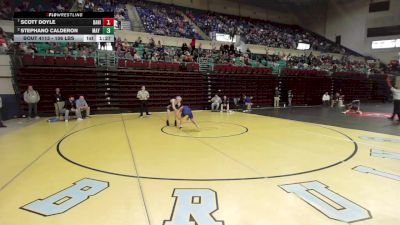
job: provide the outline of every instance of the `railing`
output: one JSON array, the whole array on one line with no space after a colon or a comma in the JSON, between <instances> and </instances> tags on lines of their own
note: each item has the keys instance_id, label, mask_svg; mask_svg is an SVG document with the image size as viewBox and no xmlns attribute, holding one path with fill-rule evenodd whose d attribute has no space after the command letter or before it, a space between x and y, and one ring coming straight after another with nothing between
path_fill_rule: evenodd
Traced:
<instances>
[{"instance_id":1,"label":"railing","mask_svg":"<svg viewBox=\"0 0 400 225\"><path fill-rule=\"evenodd\" d=\"M281 74L285 71L291 70L289 71L298 70L300 74L304 74L304 71L319 71L318 74L326 73L330 74L338 72L360 73L369 75L368 67L352 68L350 71L345 68L334 68L330 65L322 65L319 67L299 68L287 66L285 61L279 62L270 62L265 61L261 62L253 60L253 65L246 65L242 62L236 62L236 65L231 65L229 69L221 69L222 66L228 66L224 64L214 64L213 59L212 58L202 57L197 58L197 62L183 62L175 61L173 57L167 57L162 60L155 61L149 60L135 60L134 57L119 57L116 55L116 51L104 51L100 50L94 52L89 56L68 55L60 54L36 53L32 54L34 60L37 57L46 62L47 57L53 57L57 62L57 59L64 58L70 61L69 65L81 65L82 57L85 65L87 61L90 61L90 66L94 66L118 68L131 68L135 66L137 61L145 65L143 69L158 69L158 64L161 64L161 70L168 70L168 68L164 68L164 65L168 66L171 64L178 64L184 68L191 64L195 65L194 71L208 72L215 71L213 72L243 73L242 68L246 68L243 72L257 73L266 73L266 69L273 69L267 73L277 74ZM63 66L59 64L57 63L51 63L47 65ZM102 55L107 57L102 57ZM240 63L244 65L239 65ZM250 67L253 69L248 69Z\"/></svg>"}]
</instances>

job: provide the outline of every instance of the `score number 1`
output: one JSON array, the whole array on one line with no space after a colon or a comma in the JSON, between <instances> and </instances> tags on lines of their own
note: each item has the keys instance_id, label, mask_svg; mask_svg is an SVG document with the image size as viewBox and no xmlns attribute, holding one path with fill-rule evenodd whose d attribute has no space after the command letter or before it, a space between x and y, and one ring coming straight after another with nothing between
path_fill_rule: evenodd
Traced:
<instances>
[{"instance_id":1,"label":"score number 1","mask_svg":"<svg viewBox=\"0 0 400 225\"><path fill-rule=\"evenodd\" d=\"M114 26L114 18L103 18L103 26Z\"/></svg>"}]
</instances>

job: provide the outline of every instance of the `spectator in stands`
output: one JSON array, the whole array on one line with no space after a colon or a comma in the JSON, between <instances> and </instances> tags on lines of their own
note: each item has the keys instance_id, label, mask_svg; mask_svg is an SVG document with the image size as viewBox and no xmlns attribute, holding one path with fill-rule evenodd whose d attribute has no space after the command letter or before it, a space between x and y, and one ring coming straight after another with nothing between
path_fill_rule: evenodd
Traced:
<instances>
[{"instance_id":1,"label":"spectator in stands","mask_svg":"<svg viewBox=\"0 0 400 225\"><path fill-rule=\"evenodd\" d=\"M55 109L55 114L57 118L60 118L65 104L65 100L63 96L60 91L60 88L56 88L53 100Z\"/></svg>"},{"instance_id":2,"label":"spectator in stands","mask_svg":"<svg viewBox=\"0 0 400 225\"><path fill-rule=\"evenodd\" d=\"M74 112L78 119L78 121L81 121L82 119L82 117L79 110L78 111L75 102L75 100L73 96L70 96L66 102L65 101L64 107L61 113L65 114L64 115L64 119L66 123L67 121L68 123L69 119L70 112Z\"/></svg>"},{"instance_id":3,"label":"spectator in stands","mask_svg":"<svg viewBox=\"0 0 400 225\"><path fill-rule=\"evenodd\" d=\"M389 86L391 91L393 94L393 100L394 106L392 116L388 119L393 120L394 120L396 113L399 121L400 121L400 81L398 81L396 87L393 87L391 81L392 83L392 80L390 76L388 76L387 81L388 86Z\"/></svg>"},{"instance_id":4,"label":"spectator in stands","mask_svg":"<svg viewBox=\"0 0 400 225\"><path fill-rule=\"evenodd\" d=\"M24 93L24 100L28 105L28 117L29 119L33 118L37 119L39 118L37 110L37 105L40 100L40 96L38 92L35 90L34 90L32 85L29 85L27 90Z\"/></svg>"},{"instance_id":5,"label":"spectator in stands","mask_svg":"<svg viewBox=\"0 0 400 225\"><path fill-rule=\"evenodd\" d=\"M140 117L143 117L143 113L145 110L146 114L147 115L151 115L148 111L147 102L150 97L149 93L146 89L144 85L143 87L142 85L141 90L139 90L137 94L137 98L140 100L141 104L140 113Z\"/></svg>"},{"instance_id":6,"label":"spectator in stands","mask_svg":"<svg viewBox=\"0 0 400 225\"><path fill-rule=\"evenodd\" d=\"M133 45L134 47L138 47L140 43L141 45L142 43L142 41L140 35L137 40L136 39Z\"/></svg>"},{"instance_id":7,"label":"spectator in stands","mask_svg":"<svg viewBox=\"0 0 400 225\"><path fill-rule=\"evenodd\" d=\"M289 89L288 94L288 107L291 107L292 105L292 100L294 96L291 89L290 91Z\"/></svg>"},{"instance_id":8,"label":"spectator in stands","mask_svg":"<svg viewBox=\"0 0 400 225\"><path fill-rule=\"evenodd\" d=\"M279 108L280 100L280 91L278 87L275 88L274 99L274 108Z\"/></svg>"},{"instance_id":9,"label":"spectator in stands","mask_svg":"<svg viewBox=\"0 0 400 225\"><path fill-rule=\"evenodd\" d=\"M10 2L10 0L2 0L4 1L0 1L0 19L10 20L12 17L13 12Z\"/></svg>"},{"instance_id":10,"label":"spectator in stands","mask_svg":"<svg viewBox=\"0 0 400 225\"><path fill-rule=\"evenodd\" d=\"M84 11L87 12L93 12L95 4L94 6L94 3L91 1L93 0L86 0L85 4L84 5Z\"/></svg>"},{"instance_id":11,"label":"spectator in stands","mask_svg":"<svg viewBox=\"0 0 400 225\"><path fill-rule=\"evenodd\" d=\"M84 96L80 96L75 102L75 106L76 106L78 120L82 120L84 117L82 116L82 112L85 112L87 118L90 118L90 108Z\"/></svg>"},{"instance_id":12,"label":"spectator in stands","mask_svg":"<svg viewBox=\"0 0 400 225\"><path fill-rule=\"evenodd\" d=\"M183 43L181 48L182 52L190 51L189 50L189 48L186 43Z\"/></svg>"},{"instance_id":13,"label":"spectator in stands","mask_svg":"<svg viewBox=\"0 0 400 225\"><path fill-rule=\"evenodd\" d=\"M226 112L229 112L230 108L229 103L229 98L226 97L228 96L223 96L222 102L221 105L221 112L225 111L224 110L224 106L226 108Z\"/></svg>"},{"instance_id":14,"label":"spectator in stands","mask_svg":"<svg viewBox=\"0 0 400 225\"><path fill-rule=\"evenodd\" d=\"M193 37L190 44L191 50L191 54L193 55L195 49L196 43L196 39L197 38Z\"/></svg>"},{"instance_id":15,"label":"spectator in stands","mask_svg":"<svg viewBox=\"0 0 400 225\"><path fill-rule=\"evenodd\" d=\"M222 101L220 97L216 94L215 95L212 99L211 97L210 103L211 101L211 111L218 111L221 103Z\"/></svg>"},{"instance_id":16,"label":"spectator in stands","mask_svg":"<svg viewBox=\"0 0 400 225\"><path fill-rule=\"evenodd\" d=\"M133 59L136 61L140 61L141 59L141 57L138 52L135 52L134 55Z\"/></svg>"},{"instance_id":17,"label":"spectator in stands","mask_svg":"<svg viewBox=\"0 0 400 225\"><path fill-rule=\"evenodd\" d=\"M117 16L116 14L115 18L117 22L117 28L121 30L122 30L122 21L125 19L123 15L121 14L123 13L117 13Z\"/></svg>"},{"instance_id":18,"label":"spectator in stands","mask_svg":"<svg viewBox=\"0 0 400 225\"><path fill-rule=\"evenodd\" d=\"M156 50L160 52L164 51L163 50L163 47L160 40L159 39L156 45Z\"/></svg>"},{"instance_id":19,"label":"spectator in stands","mask_svg":"<svg viewBox=\"0 0 400 225\"><path fill-rule=\"evenodd\" d=\"M168 6L150 2L139 1L135 3L136 9L143 23L146 32L153 33L157 35L171 36L180 37L184 37L189 38L196 37L198 40L200 37L195 31L193 26L186 20L176 8L172 6Z\"/></svg>"},{"instance_id":20,"label":"spectator in stands","mask_svg":"<svg viewBox=\"0 0 400 225\"><path fill-rule=\"evenodd\" d=\"M322 101L323 105L328 106L330 105L330 94L329 96L328 92L324 92L326 93L322 96Z\"/></svg>"},{"instance_id":21,"label":"spectator in stands","mask_svg":"<svg viewBox=\"0 0 400 225\"><path fill-rule=\"evenodd\" d=\"M122 43L122 50L124 51L128 51L130 48L131 47L126 38L125 38L123 42Z\"/></svg>"},{"instance_id":22,"label":"spectator in stands","mask_svg":"<svg viewBox=\"0 0 400 225\"><path fill-rule=\"evenodd\" d=\"M2 34L0 34L0 54L2 53L6 53L8 46L7 47L7 42L6 37Z\"/></svg>"},{"instance_id":23,"label":"spectator in stands","mask_svg":"<svg viewBox=\"0 0 400 225\"><path fill-rule=\"evenodd\" d=\"M3 106L2 99L0 95L0 128L2 128L7 127L3 124L2 120L2 116L3 110L2 111Z\"/></svg>"}]
</instances>

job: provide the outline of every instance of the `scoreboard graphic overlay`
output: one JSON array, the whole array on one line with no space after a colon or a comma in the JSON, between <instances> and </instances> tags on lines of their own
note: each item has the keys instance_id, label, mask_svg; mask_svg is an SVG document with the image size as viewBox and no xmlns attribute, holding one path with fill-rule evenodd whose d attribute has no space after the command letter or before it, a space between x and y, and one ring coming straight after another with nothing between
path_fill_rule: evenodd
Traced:
<instances>
[{"instance_id":1,"label":"scoreboard graphic overlay","mask_svg":"<svg viewBox=\"0 0 400 225\"><path fill-rule=\"evenodd\" d=\"M63 13L43 12L16 12L14 15L14 42L114 42L114 12L70 12Z\"/></svg>"}]
</instances>

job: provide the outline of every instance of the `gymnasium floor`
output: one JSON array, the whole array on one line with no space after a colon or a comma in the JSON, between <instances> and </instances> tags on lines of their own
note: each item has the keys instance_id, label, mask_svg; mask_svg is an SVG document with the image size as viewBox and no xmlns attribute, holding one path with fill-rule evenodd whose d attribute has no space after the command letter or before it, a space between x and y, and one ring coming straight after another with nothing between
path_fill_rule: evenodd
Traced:
<instances>
[{"instance_id":1,"label":"gymnasium floor","mask_svg":"<svg viewBox=\"0 0 400 225\"><path fill-rule=\"evenodd\" d=\"M198 131L188 122L181 131L173 127L164 127L165 113L157 113L145 118L138 118L138 114L96 115L79 123L73 120L69 122L46 123L44 118L25 127L16 129L0 136L0 225L69 225L73 224L92 225L223 225L328 225L350 223L364 225L400 225L400 136L253 114L195 111L194 115L201 127ZM259 114L274 114L273 110L255 110Z\"/></svg>"}]
</instances>

